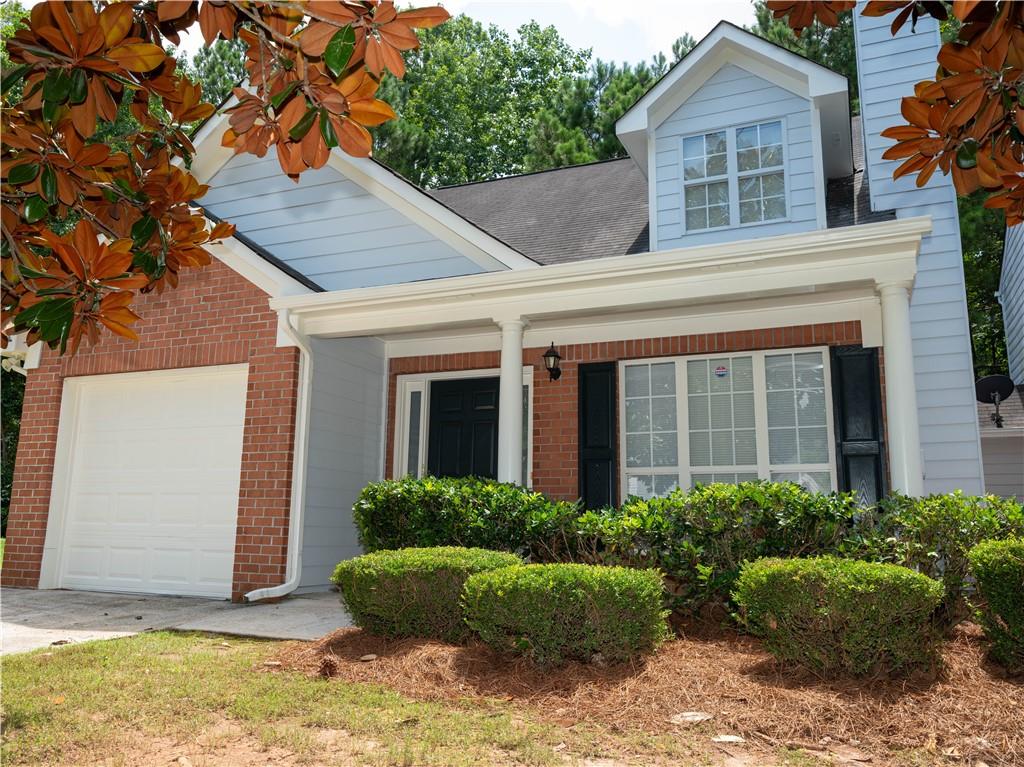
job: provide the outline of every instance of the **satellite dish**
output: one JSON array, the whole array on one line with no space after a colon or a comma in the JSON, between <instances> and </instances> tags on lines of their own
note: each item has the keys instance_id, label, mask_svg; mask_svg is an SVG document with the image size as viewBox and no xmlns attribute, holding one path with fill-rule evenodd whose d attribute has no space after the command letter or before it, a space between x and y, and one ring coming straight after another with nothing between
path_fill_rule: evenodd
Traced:
<instances>
[{"instance_id":1,"label":"satellite dish","mask_svg":"<svg viewBox=\"0 0 1024 767\"><path fill-rule=\"evenodd\" d=\"M994 412L989 415L997 428L1003 428L1003 418L999 412L1000 403L1012 395L1015 387L1012 379L1004 375L992 375L979 379L976 383L976 395L977 401L986 404L993 404L995 408Z\"/></svg>"}]
</instances>

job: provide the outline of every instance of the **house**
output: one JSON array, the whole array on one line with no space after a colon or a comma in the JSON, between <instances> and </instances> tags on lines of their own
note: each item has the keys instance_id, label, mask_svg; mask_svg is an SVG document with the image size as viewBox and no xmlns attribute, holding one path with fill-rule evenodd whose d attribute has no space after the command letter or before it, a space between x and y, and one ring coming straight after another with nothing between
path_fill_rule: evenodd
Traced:
<instances>
[{"instance_id":1,"label":"house","mask_svg":"<svg viewBox=\"0 0 1024 767\"><path fill-rule=\"evenodd\" d=\"M994 420L994 407L990 404L978 403L978 413L986 488L989 492L1024 499L1024 226L1007 227L998 298L1002 308L1009 372L1009 376L1017 387L1008 399L1000 404L1001 425L997 426Z\"/></svg>"},{"instance_id":2,"label":"house","mask_svg":"<svg viewBox=\"0 0 1024 767\"><path fill-rule=\"evenodd\" d=\"M425 192L375 162L335 153L324 168L289 182L272 157L234 156L219 143L225 120L214 118L198 135L194 171L212 188L203 201L210 216L235 222L239 233L216 249L216 264L184 276L178 289L140 298L141 343L108 338L68 359L45 353L29 375L4 567L5 585L186 594L254 600L326 587L333 563L360 552L350 506L366 482L411 474L492 476L595 507L698 482L788 478L818 489L856 489L867 502L892 489L914 494L983 488L956 203L950 180L938 174L921 189L911 179L893 180L880 131L898 121L900 98L934 71L939 29L927 18L891 39L888 20L856 17L862 115L850 120L847 79L729 24L720 24L620 119L617 129L628 158ZM559 377L546 369L545 351L556 352Z\"/></svg>"}]
</instances>

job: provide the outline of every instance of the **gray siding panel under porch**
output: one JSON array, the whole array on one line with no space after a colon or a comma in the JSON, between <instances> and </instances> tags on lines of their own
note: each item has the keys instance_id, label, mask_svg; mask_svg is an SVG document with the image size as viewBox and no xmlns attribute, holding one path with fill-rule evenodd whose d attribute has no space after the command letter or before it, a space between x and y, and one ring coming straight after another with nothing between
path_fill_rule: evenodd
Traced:
<instances>
[{"instance_id":1,"label":"gray siding panel under porch","mask_svg":"<svg viewBox=\"0 0 1024 767\"><path fill-rule=\"evenodd\" d=\"M210 191L199 202L213 214L236 225L240 233L328 291L480 273L480 266L329 166L304 172L297 184L283 175L273 153L262 159L247 155L234 156L210 181Z\"/></svg>"},{"instance_id":2,"label":"gray siding panel under porch","mask_svg":"<svg viewBox=\"0 0 1024 767\"><path fill-rule=\"evenodd\" d=\"M932 18L918 20L915 33L907 23L894 39L890 32L891 17L869 18L861 15L862 3L854 13L867 168L873 210L893 210L898 218L928 215L933 218L933 231L922 240L911 306L911 316L925 491L929 493L961 489L969 493L982 492L983 484L978 426L974 395L972 354L968 322L957 204L951 180L937 172L925 187L918 189L912 176L894 180L891 175L898 162L882 160L882 153L894 143L880 135L885 128L904 123L900 115L901 98L912 93L917 81L934 78L939 41L938 27Z\"/></svg>"},{"instance_id":3,"label":"gray siding panel under porch","mask_svg":"<svg viewBox=\"0 0 1024 767\"><path fill-rule=\"evenodd\" d=\"M311 339L314 357L303 532L301 590L322 590L330 585L329 578L337 562L362 554L352 516L352 506L362 488L368 483L381 479L383 468L383 430L386 364L383 342L373 338L344 338L340 339Z\"/></svg>"},{"instance_id":4,"label":"gray siding panel under porch","mask_svg":"<svg viewBox=\"0 0 1024 767\"><path fill-rule=\"evenodd\" d=\"M810 101L784 89L736 65L725 65L695 91L674 113L655 129L655 167L657 218L657 248L661 250L809 231L818 228ZM788 219L780 222L740 226L708 232L684 233L682 219L683 203L682 190L681 147L682 137L748 124L783 118L788 200ZM729 157L729 166L734 170L736 157Z\"/></svg>"}]
</instances>

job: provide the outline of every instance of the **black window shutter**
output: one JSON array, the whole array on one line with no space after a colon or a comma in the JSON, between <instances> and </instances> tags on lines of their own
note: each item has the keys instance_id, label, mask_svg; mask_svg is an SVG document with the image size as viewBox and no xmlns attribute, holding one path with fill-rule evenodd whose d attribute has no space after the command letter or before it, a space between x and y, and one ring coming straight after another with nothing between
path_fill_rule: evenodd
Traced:
<instances>
[{"instance_id":1,"label":"black window shutter","mask_svg":"<svg viewBox=\"0 0 1024 767\"><path fill-rule=\"evenodd\" d=\"M831 348L832 391L835 421L838 486L841 491L855 490L864 506L873 504L886 494L886 460L882 414L878 350L859 346L840 346Z\"/></svg>"},{"instance_id":2,"label":"black window shutter","mask_svg":"<svg viewBox=\"0 0 1024 767\"><path fill-rule=\"evenodd\" d=\"M616 459L615 420L615 363L592 363L579 365L579 458L580 496L586 509L593 509L613 505L615 500Z\"/></svg>"}]
</instances>

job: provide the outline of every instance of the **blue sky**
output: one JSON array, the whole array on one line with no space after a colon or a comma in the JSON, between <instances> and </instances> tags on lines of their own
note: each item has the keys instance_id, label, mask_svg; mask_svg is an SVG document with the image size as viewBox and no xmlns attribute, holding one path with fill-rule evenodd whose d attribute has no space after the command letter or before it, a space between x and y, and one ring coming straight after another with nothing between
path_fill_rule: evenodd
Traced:
<instances>
[{"instance_id":1,"label":"blue sky","mask_svg":"<svg viewBox=\"0 0 1024 767\"><path fill-rule=\"evenodd\" d=\"M606 60L636 62L649 59L659 51L669 56L672 42L687 31L699 40L722 19L741 25L753 23L753 6L751 0L716 0L712 3L693 0L646 0L642 3L623 0L441 0L442 4L453 14L464 13L484 23L492 23L512 33L522 24L535 20L544 25L554 25L569 44L576 48L592 48L594 57ZM183 47L193 53L202 42L196 29L183 40ZM416 6L437 4L438 0L411 0Z\"/></svg>"}]
</instances>

